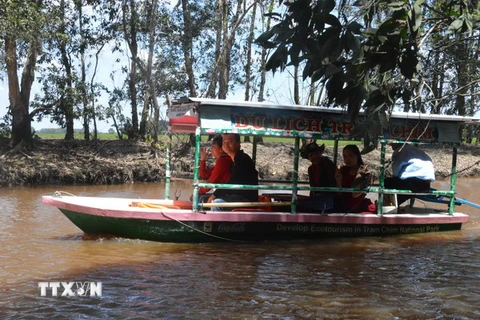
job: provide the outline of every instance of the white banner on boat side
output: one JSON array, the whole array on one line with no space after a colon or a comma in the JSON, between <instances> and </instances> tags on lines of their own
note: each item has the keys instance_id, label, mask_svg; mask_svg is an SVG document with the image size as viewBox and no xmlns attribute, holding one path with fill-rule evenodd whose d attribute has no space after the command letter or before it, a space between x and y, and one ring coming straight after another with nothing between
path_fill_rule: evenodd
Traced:
<instances>
[{"instance_id":1,"label":"white banner on boat side","mask_svg":"<svg viewBox=\"0 0 480 320\"><path fill-rule=\"evenodd\" d=\"M102 296L102 282L65 282L55 281L53 282L39 282L38 286L40 289L40 296L45 297L48 295L53 297L60 296L88 296L92 297L97 296Z\"/></svg>"}]
</instances>

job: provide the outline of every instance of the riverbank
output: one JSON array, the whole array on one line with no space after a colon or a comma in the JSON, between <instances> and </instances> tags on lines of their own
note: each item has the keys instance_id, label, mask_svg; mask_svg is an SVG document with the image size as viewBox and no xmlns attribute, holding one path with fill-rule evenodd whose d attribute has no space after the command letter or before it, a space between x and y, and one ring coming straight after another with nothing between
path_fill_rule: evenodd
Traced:
<instances>
[{"instance_id":1,"label":"riverbank","mask_svg":"<svg viewBox=\"0 0 480 320\"><path fill-rule=\"evenodd\" d=\"M163 181L165 174L165 148L158 149L146 143L124 140L69 141L61 140L37 140L34 146L13 151L8 148L8 139L0 139L0 187L43 185L120 184L126 183ZM280 143L267 143L257 146L257 167L261 179L276 180L291 179L293 175L293 145ZM473 177L480 176L480 146L466 145L458 148L457 172L459 177ZM448 146L423 146L424 150L433 158L437 179L448 178L450 173L452 148ZM172 171L175 176L191 176L193 169L193 148L181 146L173 151ZM369 168L377 172L379 168L380 150L375 150L362 157ZM299 178L307 181L308 160L302 159L299 162ZM252 143L242 143L242 147L248 154L252 154ZM326 147L325 155L333 159L333 147ZM387 146L387 159L390 159L391 148ZM338 164L342 162L340 148Z\"/></svg>"}]
</instances>

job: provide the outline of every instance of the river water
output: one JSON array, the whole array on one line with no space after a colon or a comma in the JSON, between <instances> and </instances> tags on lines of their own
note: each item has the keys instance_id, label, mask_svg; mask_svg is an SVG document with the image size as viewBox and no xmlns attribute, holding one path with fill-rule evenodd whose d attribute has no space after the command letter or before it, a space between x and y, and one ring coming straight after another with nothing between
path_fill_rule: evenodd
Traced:
<instances>
[{"instance_id":1,"label":"river water","mask_svg":"<svg viewBox=\"0 0 480 320\"><path fill-rule=\"evenodd\" d=\"M44 206L40 197L58 190L86 196L149 198L163 197L163 185L150 183L129 185L10 188L1 189L0 200L0 319L370 319L480 319L480 210L463 205L456 210L470 214L470 221L459 231L440 233L352 239L346 238L315 241L198 244L172 244L113 238L88 238L55 208ZM42 297L39 282L75 282L75 289L92 282L103 287L101 296L53 296L50 290ZM458 196L480 204L480 179L460 179ZM189 184L177 182L173 188L182 192L181 199L189 199ZM434 188L448 189L447 182L436 182ZM60 286L58 295L64 291Z\"/></svg>"}]
</instances>

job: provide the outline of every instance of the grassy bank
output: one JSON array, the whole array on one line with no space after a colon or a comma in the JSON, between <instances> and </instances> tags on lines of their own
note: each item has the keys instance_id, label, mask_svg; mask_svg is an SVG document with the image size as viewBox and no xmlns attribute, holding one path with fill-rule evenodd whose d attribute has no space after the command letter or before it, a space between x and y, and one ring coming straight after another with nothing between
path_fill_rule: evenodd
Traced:
<instances>
[{"instance_id":1,"label":"grassy bank","mask_svg":"<svg viewBox=\"0 0 480 320\"><path fill-rule=\"evenodd\" d=\"M163 143L156 145L146 142L113 139L111 134L110 139L86 141L80 139L71 141L60 139L41 139L36 141L34 145L12 153L8 139L0 139L0 186L83 184L117 184L147 181L154 182L163 180L165 176L165 147ZM274 180L291 179L293 174L293 139L269 138L258 146L256 164L261 179ZM174 176L191 176L193 169L193 149L187 143L188 139L174 139L171 168ZM480 146L464 145L458 148L457 172L460 177L480 176ZM433 158L437 179L449 177L450 173L452 148L445 146L424 146L425 150ZM379 168L380 150L374 150L362 157L373 171L378 172ZM298 174L300 180L306 180L309 161L300 158ZM334 154L333 147L328 143L324 154L333 160ZM247 154L252 154L252 143L243 143L242 148ZM342 162L341 147L337 155L339 166ZM387 148L387 159L391 158L391 148Z\"/></svg>"},{"instance_id":2,"label":"grassy bank","mask_svg":"<svg viewBox=\"0 0 480 320\"><path fill-rule=\"evenodd\" d=\"M289 144L293 145L295 140L291 138L275 137L264 137L263 141L267 143L276 143ZM37 134L38 137L45 140L59 140L64 139L65 135L63 134ZM98 140L118 140L118 136L115 134L103 133L98 134ZM334 141L330 140L319 140L316 142L320 145L324 143L326 147L334 147ZM359 145L363 142L359 141L339 141L339 146L344 146L348 144L355 144ZM177 139L173 140L182 142L188 141L187 135L176 135ZM79 140L84 140L83 134L75 134L73 139ZM158 140L165 142L167 141L167 135L160 135ZM208 142L208 136L202 136L202 142ZM123 136L125 140L128 139L127 136Z\"/></svg>"}]
</instances>

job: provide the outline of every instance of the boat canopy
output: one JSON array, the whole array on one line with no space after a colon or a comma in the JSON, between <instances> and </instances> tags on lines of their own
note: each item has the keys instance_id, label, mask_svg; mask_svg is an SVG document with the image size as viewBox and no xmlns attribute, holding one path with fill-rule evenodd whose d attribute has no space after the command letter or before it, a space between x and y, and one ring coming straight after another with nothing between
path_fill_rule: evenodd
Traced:
<instances>
[{"instance_id":1,"label":"boat canopy","mask_svg":"<svg viewBox=\"0 0 480 320\"><path fill-rule=\"evenodd\" d=\"M450 190L442 190L432 191L427 194L444 195L450 196L449 205L449 214L453 214L455 205L455 192L457 151L456 146L462 142L462 124L480 124L480 118L461 116L397 112L393 112L389 116L387 128L382 127L378 121L368 121L367 113L361 112L355 124L350 123L346 110L342 109L313 106L283 105L264 102L252 102L196 98L185 98L172 102L168 109L169 125L169 142L167 146L166 181L166 190L165 195L168 200L171 174L170 166L171 140L171 133L195 133L195 160L193 180L194 189L193 196L193 210L198 211L201 206L198 201L198 188L211 188L276 189L288 190L292 192L291 213L295 213L297 192L302 190L336 192L351 192L359 190L350 188L300 186L298 179L298 164L300 139L334 140L334 158L337 153L339 140L360 140L354 134L368 129L370 135L377 134L381 147L379 183L378 187L371 187L362 191L378 193L377 213L382 215L383 199L384 194L408 193L414 195L410 190L385 189L384 182L386 162L385 157L386 143L408 141L415 143L440 143L453 145L451 179ZM284 181L286 185L238 185L201 183L199 177L199 167L201 135L217 134L237 133L242 135L288 137L295 139L292 181ZM256 157L256 140L253 141L252 158Z\"/></svg>"},{"instance_id":2,"label":"boat canopy","mask_svg":"<svg viewBox=\"0 0 480 320\"><path fill-rule=\"evenodd\" d=\"M355 127L364 125L367 120L367 114L360 112L356 125L352 124L348 119L347 113L344 109L313 106L289 105L276 104L265 102L251 102L198 98L186 98L172 102L168 114L170 120L169 129L171 133L194 133L198 127L201 134L228 133L232 132L247 135L311 138L326 140L353 140ZM461 124L480 124L480 119L474 117L398 112L393 112L390 117L389 126L386 130L378 124L373 132L378 131L378 136L387 139L416 141L430 143L461 143Z\"/></svg>"}]
</instances>

